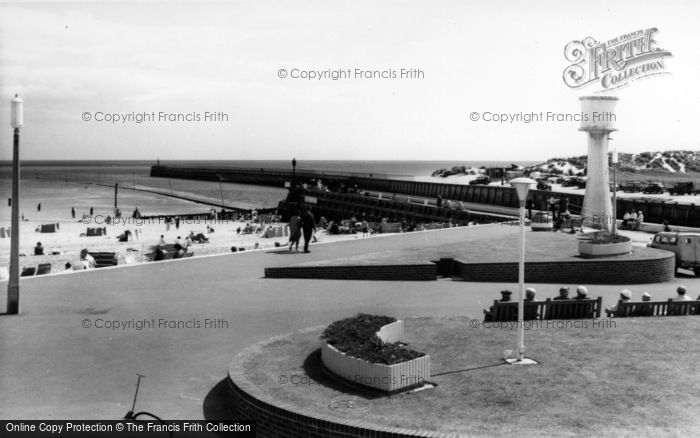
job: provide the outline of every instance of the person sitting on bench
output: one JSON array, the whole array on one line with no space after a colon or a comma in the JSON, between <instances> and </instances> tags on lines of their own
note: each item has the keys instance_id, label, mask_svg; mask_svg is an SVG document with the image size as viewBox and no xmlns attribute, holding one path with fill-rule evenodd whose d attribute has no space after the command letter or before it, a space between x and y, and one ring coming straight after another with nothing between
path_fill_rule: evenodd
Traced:
<instances>
[{"instance_id":1,"label":"person sitting on bench","mask_svg":"<svg viewBox=\"0 0 700 438\"><path fill-rule=\"evenodd\" d=\"M653 310L652 306L646 303L651 302L651 295L647 292L643 292L642 297L642 303L636 306L633 316L653 316Z\"/></svg>"},{"instance_id":2,"label":"person sitting on bench","mask_svg":"<svg viewBox=\"0 0 700 438\"><path fill-rule=\"evenodd\" d=\"M531 320L538 319L540 315L537 312L537 306L524 306L524 320ZM527 288L525 294L524 302L536 302L539 301L535 299L536 294L536 290L533 288Z\"/></svg>"},{"instance_id":3,"label":"person sitting on bench","mask_svg":"<svg viewBox=\"0 0 700 438\"><path fill-rule=\"evenodd\" d=\"M512 291L508 290L504 290L500 292L502 296L500 300L500 302L510 302L511 300ZM493 316L493 312L494 310L492 305L489 310L484 309L483 311L485 315L484 320L485 321L492 321Z\"/></svg>"},{"instance_id":4,"label":"person sitting on bench","mask_svg":"<svg viewBox=\"0 0 700 438\"><path fill-rule=\"evenodd\" d=\"M671 299L674 301L690 301L691 299L690 297L685 294L687 290L685 286L682 285L677 288L677 296Z\"/></svg>"},{"instance_id":5,"label":"person sitting on bench","mask_svg":"<svg viewBox=\"0 0 700 438\"><path fill-rule=\"evenodd\" d=\"M586 300L590 299L588 296L588 292L586 287L584 286L578 286L576 292L577 292L577 296L572 299L579 300Z\"/></svg>"},{"instance_id":6,"label":"person sitting on bench","mask_svg":"<svg viewBox=\"0 0 700 438\"><path fill-rule=\"evenodd\" d=\"M623 217L623 220L621 226L622 229L628 228L630 220L631 220L631 215L629 211L626 211Z\"/></svg>"},{"instance_id":7,"label":"person sitting on bench","mask_svg":"<svg viewBox=\"0 0 700 438\"><path fill-rule=\"evenodd\" d=\"M44 248L41 243L42 242L37 242L37 243L34 249L34 255L44 255Z\"/></svg>"},{"instance_id":8,"label":"person sitting on bench","mask_svg":"<svg viewBox=\"0 0 700 438\"><path fill-rule=\"evenodd\" d=\"M96 266L96 262L94 258L90 255L87 249L82 249L80 255L80 261L86 262L85 263L87 267L87 268L84 269L94 269Z\"/></svg>"},{"instance_id":9,"label":"person sitting on bench","mask_svg":"<svg viewBox=\"0 0 700 438\"><path fill-rule=\"evenodd\" d=\"M630 290L626 289L620 292L620 300L625 302L629 302L631 299L632 293ZM615 316L618 310L618 306L619 302L610 308L605 310L608 316Z\"/></svg>"},{"instance_id":10,"label":"person sitting on bench","mask_svg":"<svg viewBox=\"0 0 700 438\"><path fill-rule=\"evenodd\" d=\"M639 211L634 221L631 225L632 230L639 230L644 221L644 215L642 211Z\"/></svg>"},{"instance_id":11,"label":"person sitting on bench","mask_svg":"<svg viewBox=\"0 0 700 438\"><path fill-rule=\"evenodd\" d=\"M558 296L552 299L554 300L568 300L569 298L569 287L561 287L559 290L559 296Z\"/></svg>"}]
</instances>

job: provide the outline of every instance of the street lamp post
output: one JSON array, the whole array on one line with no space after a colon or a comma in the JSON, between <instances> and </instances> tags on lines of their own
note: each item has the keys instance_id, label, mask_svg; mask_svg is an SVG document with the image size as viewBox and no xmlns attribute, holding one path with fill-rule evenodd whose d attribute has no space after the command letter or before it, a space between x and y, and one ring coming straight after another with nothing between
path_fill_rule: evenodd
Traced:
<instances>
[{"instance_id":1,"label":"street lamp post","mask_svg":"<svg viewBox=\"0 0 700 438\"><path fill-rule=\"evenodd\" d=\"M13 153L12 182L11 233L10 266L7 302L7 314L19 314L20 309L19 296L20 289L19 282L19 231L20 226L19 217L19 180L20 176L19 159L19 146L20 128L23 124L23 101L16 93L14 98L11 102L11 125L14 130Z\"/></svg>"},{"instance_id":2,"label":"street lamp post","mask_svg":"<svg viewBox=\"0 0 700 438\"><path fill-rule=\"evenodd\" d=\"M530 364L535 362L524 358L524 353L525 349L524 342L524 306L525 284L524 272L525 262L525 205L528 192L537 182L533 180L525 177L519 177L510 181L510 185L516 189L519 202L520 235L519 242L519 292L518 315L518 360L510 363L525 364Z\"/></svg>"}]
</instances>

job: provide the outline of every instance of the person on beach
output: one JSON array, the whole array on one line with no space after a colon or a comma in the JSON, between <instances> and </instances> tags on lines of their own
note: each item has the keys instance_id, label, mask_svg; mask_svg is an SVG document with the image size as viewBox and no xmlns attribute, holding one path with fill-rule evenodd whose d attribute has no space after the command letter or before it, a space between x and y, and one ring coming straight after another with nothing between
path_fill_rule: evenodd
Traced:
<instances>
[{"instance_id":1,"label":"person on beach","mask_svg":"<svg viewBox=\"0 0 700 438\"><path fill-rule=\"evenodd\" d=\"M74 220L76 217L76 212L74 207L72 207L71 210L71 215Z\"/></svg>"},{"instance_id":2,"label":"person on beach","mask_svg":"<svg viewBox=\"0 0 700 438\"><path fill-rule=\"evenodd\" d=\"M128 242L129 240L133 240L131 238L132 234L130 230L125 230L123 233L117 236L117 240L120 242Z\"/></svg>"},{"instance_id":3,"label":"person on beach","mask_svg":"<svg viewBox=\"0 0 700 438\"><path fill-rule=\"evenodd\" d=\"M42 242L37 242L37 243L34 249L34 255L44 255L44 249L41 243Z\"/></svg>"},{"instance_id":4,"label":"person on beach","mask_svg":"<svg viewBox=\"0 0 700 438\"><path fill-rule=\"evenodd\" d=\"M87 267L83 269L93 269L96 267L96 263L95 259L91 256L86 248L81 250L80 257L80 261L81 261L85 263Z\"/></svg>"},{"instance_id":5,"label":"person on beach","mask_svg":"<svg viewBox=\"0 0 700 438\"><path fill-rule=\"evenodd\" d=\"M41 204L40 202L37 206L37 211L40 212L41 210Z\"/></svg>"},{"instance_id":6,"label":"person on beach","mask_svg":"<svg viewBox=\"0 0 700 438\"><path fill-rule=\"evenodd\" d=\"M89 268L88 263L83 261L78 261L73 264L72 264L71 268L73 271L88 270ZM67 262L66 267L70 264L68 263Z\"/></svg>"},{"instance_id":7,"label":"person on beach","mask_svg":"<svg viewBox=\"0 0 700 438\"><path fill-rule=\"evenodd\" d=\"M166 244L164 237L164 235L161 235L159 240L158 241L157 245L160 246L165 246Z\"/></svg>"},{"instance_id":8,"label":"person on beach","mask_svg":"<svg viewBox=\"0 0 700 438\"><path fill-rule=\"evenodd\" d=\"M307 207L305 212L301 218L301 223L303 231L304 241L304 253L309 253L310 252L308 248L310 243L312 239L313 234L316 230L315 221L314 217L309 207Z\"/></svg>"},{"instance_id":9,"label":"person on beach","mask_svg":"<svg viewBox=\"0 0 700 438\"><path fill-rule=\"evenodd\" d=\"M136 219L140 219L141 218L141 214L137 207L135 207L135 209L132 214L132 218Z\"/></svg>"},{"instance_id":10,"label":"person on beach","mask_svg":"<svg viewBox=\"0 0 700 438\"><path fill-rule=\"evenodd\" d=\"M93 216L94 212L94 211L93 207L90 207L89 213L90 211L90 216Z\"/></svg>"},{"instance_id":11,"label":"person on beach","mask_svg":"<svg viewBox=\"0 0 700 438\"><path fill-rule=\"evenodd\" d=\"M204 234L200 232L195 235L193 231L191 231L189 236L188 237L190 240L190 245L187 246L189 247L193 242L202 243L207 243L210 241L209 240Z\"/></svg>"},{"instance_id":12,"label":"person on beach","mask_svg":"<svg viewBox=\"0 0 700 438\"><path fill-rule=\"evenodd\" d=\"M174 245L175 253L173 257L175 259L182 258L184 255L186 251L182 244L182 242L180 236L178 236L176 240Z\"/></svg>"},{"instance_id":13,"label":"person on beach","mask_svg":"<svg viewBox=\"0 0 700 438\"><path fill-rule=\"evenodd\" d=\"M297 212L293 211L288 224L290 232L289 241L289 250L292 251L293 246L296 245L296 250L298 253L299 242L301 238L301 219Z\"/></svg>"},{"instance_id":14,"label":"person on beach","mask_svg":"<svg viewBox=\"0 0 700 438\"><path fill-rule=\"evenodd\" d=\"M361 223L362 237L367 237L369 234L369 225L366 219L363 218L363 219Z\"/></svg>"}]
</instances>

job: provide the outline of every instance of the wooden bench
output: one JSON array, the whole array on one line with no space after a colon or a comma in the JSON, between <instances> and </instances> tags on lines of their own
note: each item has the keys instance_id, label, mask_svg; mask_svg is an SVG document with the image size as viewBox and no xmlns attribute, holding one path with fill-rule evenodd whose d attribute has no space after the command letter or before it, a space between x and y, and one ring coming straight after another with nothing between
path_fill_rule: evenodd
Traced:
<instances>
[{"instance_id":1,"label":"wooden bench","mask_svg":"<svg viewBox=\"0 0 700 438\"><path fill-rule=\"evenodd\" d=\"M591 299L579 300L575 299L563 300L557 300L547 299L547 311L545 319L551 320L558 319L585 319L600 318L602 310L602 296L595 299Z\"/></svg>"},{"instance_id":2,"label":"wooden bench","mask_svg":"<svg viewBox=\"0 0 700 438\"><path fill-rule=\"evenodd\" d=\"M95 267L98 268L109 266L114 266L118 265L118 255L114 252L88 252L95 260Z\"/></svg>"},{"instance_id":3,"label":"wooden bench","mask_svg":"<svg viewBox=\"0 0 700 438\"><path fill-rule=\"evenodd\" d=\"M529 320L538 319L543 320L566 319L588 319L599 318L602 311L602 296L596 299L578 300L574 299L564 300L553 300L549 298L544 301L536 301L524 302L524 320ZM518 301L502 302L498 300L494 300L494 304L491 309L491 312L486 314L485 320L496 321L518 321Z\"/></svg>"},{"instance_id":4,"label":"wooden bench","mask_svg":"<svg viewBox=\"0 0 700 438\"><path fill-rule=\"evenodd\" d=\"M518 321L518 302L511 301L507 302L502 302L498 300L495 300L490 313L485 310L485 321ZM524 302L524 320L541 319L541 315L546 315L546 301L531 301L529 302Z\"/></svg>"},{"instance_id":5,"label":"wooden bench","mask_svg":"<svg viewBox=\"0 0 700 438\"><path fill-rule=\"evenodd\" d=\"M151 246L145 251L143 255L144 261L155 261L156 259L157 251L160 249L165 251L163 258L159 260L169 260L174 259L177 252L175 248L175 244L168 244L164 245L155 245ZM190 251L186 251L181 258L186 258L191 257L195 254Z\"/></svg>"},{"instance_id":6,"label":"wooden bench","mask_svg":"<svg viewBox=\"0 0 700 438\"><path fill-rule=\"evenodd\" d=\"M622 317L635 317L658 316L675 316L700 314L700 300L686 301L675 301L671 298L666 301L628 301L618 300L617 311L613 312L606 310L607 316Z\"/></svg>"}]
</instances>

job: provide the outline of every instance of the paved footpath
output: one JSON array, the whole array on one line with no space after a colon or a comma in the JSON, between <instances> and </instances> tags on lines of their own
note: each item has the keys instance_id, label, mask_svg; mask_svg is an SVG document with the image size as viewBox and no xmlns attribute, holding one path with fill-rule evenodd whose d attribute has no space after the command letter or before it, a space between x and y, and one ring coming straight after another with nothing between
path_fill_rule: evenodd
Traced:
<instances>
[{"instance_id":1,"label":"paved footpath","mask_svg":"<svg viewBox=\"0 0 700 438\"><path fill-rule=\"evenodd\" d=\"M457 281L411 282L264 279L263 267L354 256L383 249L397 249L459 241L498 233L500 227L490 225L370 238L312 246L310 254L282 251L256 251L88 271L78 273L21 279L21 316L0 315L0 419L120 419L131 407L137 372L146 376L142 382L136 409L148 411L166 419L198 419L222 416L213 388L226 377L228 362L241 349L257 341L311 326L323 325L358 312L371 312L401 317L467 314L477 318L503 287L515 288L515 284L471 283ZM643 287L657 298L669 297L677 284L685 283L694 297L700 293L700 281L689 275L668 283ZM605 305L611 305L621 287L590 286L591 296L603 295ZM556 295L557 285L535 285L541 298ZM131 323L132 327L111 329L103 327L113 321ZM6 283L1 283L0 312L4 312ZM161 320L167 324L187 324L190 328L158 327ZM139 329L134 324L154 321L156 326ZM632 286L633 292L641 294L643 288Z\"/></svg>"}]
</instances>

